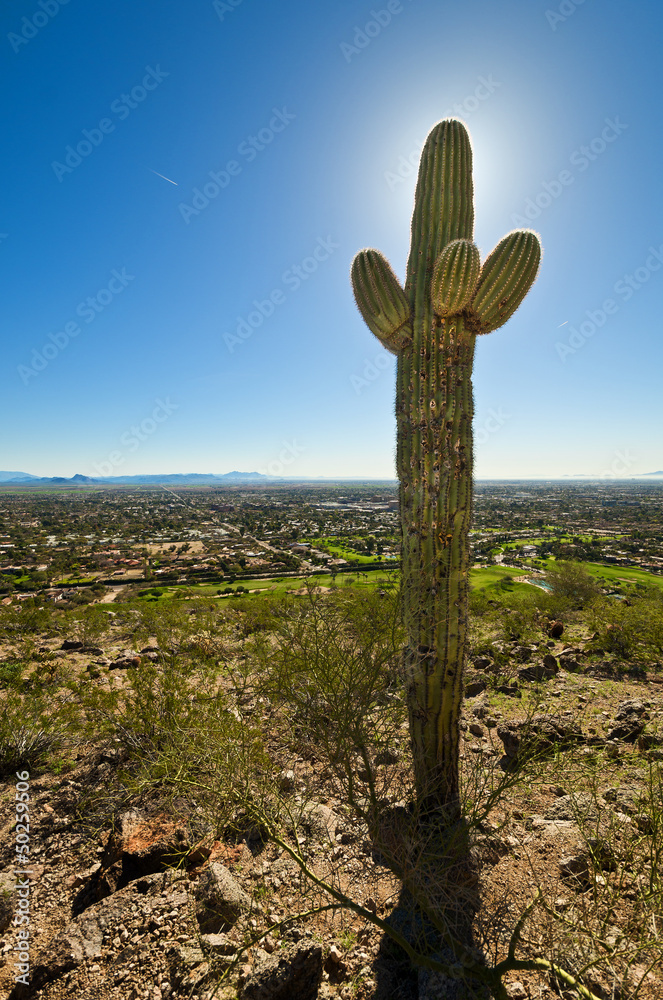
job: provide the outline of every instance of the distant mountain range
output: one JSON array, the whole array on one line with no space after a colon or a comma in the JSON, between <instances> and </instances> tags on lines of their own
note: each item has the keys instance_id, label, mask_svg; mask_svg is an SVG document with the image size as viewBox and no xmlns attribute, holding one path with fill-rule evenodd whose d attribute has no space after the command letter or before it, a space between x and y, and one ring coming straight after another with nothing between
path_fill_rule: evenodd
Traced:
<instances>
[{"instance_id":1,"label":"distant mountain range","mask_svg":"<svg viewBox=\"0 0 663 1000\"><path fill-rule=\"evenodd\" d=\"M36 486L41 485L69 485L73 486L90 484L129 485L205 485L224 484L234 482L276 481L279 477L271 477L255 472L243 472L235 471L225 474L181 474L143 475L94 478L78 474L70 478L60 477L38 477L25 473L0 471L0 483L11 485Z\"/></svg>"},{"instance_id":2,"label":"distant mountain range","mask_svg":"<svg viewBox=\"0 0 663 1000\"><path fill-rule=\"evenodd\" d=\"M396 482L396 480L380 479L363 480L357 477L274 477L255 472L246 472L234 471L224 474L163 474L105 477L94 478L78 474L70 478L62 477L39 477L23 472L0 471L0 486L14 486L33 487L49 485L55 486L118 485L208 486L247 483L328 482ZM566 480L594 480L604 482L613 482L612 478L606 480L583 474L576 474L549 478L548 482L562 482ZM663 470L623 478L631 481L649 478L663 478ZM519 479L510 481L537 481L535 480ZM478 479L487 482L493 480Z\"/></svg>"},{"instance_id":3,"label":"distant mountain range","mask_svg":"<svg viewBox=\"0 0 663 1000\"><path fill-rule=\"evenodd\" d=\"M62 477L36 477L29 474L21 473L0 472L0 484L9 485L28 485L53 484L81 485L89 483L95 483L97 480L78 474L70 478Z\"/></svg>"},{"instance_id":4,"label":"distant mountain range","mask_svg":"<svg viewBox=\"0 0 663 1000\"><path fill-rule=\"evenodd\" d=\"M275 479L256 472L244 472L234 471L226 474L175 474L153 475L141 475L118 477L101 477L94 481L101 483L118 484L179 485L206 485L223 484L231 482L251 482Z\"/></svg>"},{"instance_id":5,"label":"distant mountain range","mask_svg":"<svg viewBox=\"0 0 663 1000\"><path fill-rule=\"evenodd\" d=\"M16 472L0 471L0 482L16 480L32 480L38 478L26 473Z\"/></svg>"}]
</instances>

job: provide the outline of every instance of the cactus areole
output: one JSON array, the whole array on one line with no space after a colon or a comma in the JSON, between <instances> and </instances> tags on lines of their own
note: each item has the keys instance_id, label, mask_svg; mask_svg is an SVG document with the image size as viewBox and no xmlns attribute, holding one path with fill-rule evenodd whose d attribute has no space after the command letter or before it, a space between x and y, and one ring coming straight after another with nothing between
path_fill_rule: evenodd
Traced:
<instances>
[{"instance_id":1,"label":"cactus areole","mask_svg":"<svg viewBox=\"0 0 663 1000\"><path fill-rule=\"evenodd\" d=\"M351 278L356 301L365 322L386 349L397 355L397 470L400 483L400 508L402 539L402 606L407 635L406 660L409 718L418 802L428 808L456 811L459 801L459 726L467 645L469 585L469 535L472 507L473 461L473 399L471 378L476 337L499 328L512 316L536 278L542 253L537 234L524 229L505 235L481 266L479 251L473 240L472 150L468 134L462 122L449 118L433 127L422 150L411 229L411 245L404 290L386 259L375 249L360 250L352 264Z\"/></svg>"}]
</instances>

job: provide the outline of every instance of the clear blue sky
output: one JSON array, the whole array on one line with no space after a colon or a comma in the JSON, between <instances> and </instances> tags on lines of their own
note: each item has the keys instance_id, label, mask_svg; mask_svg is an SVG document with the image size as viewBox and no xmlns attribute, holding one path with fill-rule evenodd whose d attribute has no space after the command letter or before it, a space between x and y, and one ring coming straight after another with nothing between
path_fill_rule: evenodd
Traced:
<instances>
[{"instance_id":1,"label":"clear blue sky","mask_svg":"<svg viewBox=\"0 0 663 1000\"><path fill-rule=\"evenodd\" d=\"M627 5L610 0L441 3L437 0L274 2L254 0L82 4L81 0L29 0L4 5L1 18L2 162L0 249L3 277L0 468L45 475L260 471L292 476L395 476L394 365L365 327L353 302L347 273L354 253L365 245L381 248L404 278L417 153L430 126L450 113L467 121L474 145L477 242L486 255L505 232L526 222L541 232L545 255L539 280L514 318L501 330L479 340L475 370L476 474L481 477L635 474L663 469L663 341L660 316L663 287L663 103L660 99L663 12L654 0Z\"/></svg>"}]
</instances>

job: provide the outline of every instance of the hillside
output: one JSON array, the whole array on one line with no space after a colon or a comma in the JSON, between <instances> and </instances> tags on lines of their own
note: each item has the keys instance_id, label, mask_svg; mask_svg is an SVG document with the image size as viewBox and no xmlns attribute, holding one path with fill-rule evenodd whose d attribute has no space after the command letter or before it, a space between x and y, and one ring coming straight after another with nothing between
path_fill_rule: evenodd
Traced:
<instances>
[{"instance_id":1,"label":"hillside","mask_svg":"<svg viewBox=\"0 0 663 1000\"><path fill-rule=\"evenodd\" d=\"M237 596L224 603L198 600L60 609L28 604L0 609L2 817L1 865L8 874L15 854L13 825L17 772L26 775L30 798L30 894L33 917L32 997L170 997L416 997L416 979L373 921L398 912L400 851L411 779L403 687L395 658L401 634L393 631L395 594L344 586L323 595L312 592L258 601ZM623 973L622 995L654 1000L661 995L661 940L650 930L663 912L659 863L663 846L661 812L663 606L657 593L633 591L623 604L597 596L581 609L568 599L499 582L474 596L472 653L466 676L462 760L476 884L482 900L474 930L486 948L502 953L518 916L539 890L543 898L528 919L519 952L557 957L571 975L584 969L600 938L618 951L599 951L584 980L600 999ZM552 997L550 976L524 971L506 978L509 997ZM332 640L339 612L370 655L347 656ZM321 885L302 877L301 865L361 908L305 913L333 901ZM9 956L0 970L0 990L18 1000L22 986L10 994L13 971ZM306 650L315 626L326 654L315 666ZM3 905L5 926L17 904L12 896Z\"/></svg>"}]
</instances>

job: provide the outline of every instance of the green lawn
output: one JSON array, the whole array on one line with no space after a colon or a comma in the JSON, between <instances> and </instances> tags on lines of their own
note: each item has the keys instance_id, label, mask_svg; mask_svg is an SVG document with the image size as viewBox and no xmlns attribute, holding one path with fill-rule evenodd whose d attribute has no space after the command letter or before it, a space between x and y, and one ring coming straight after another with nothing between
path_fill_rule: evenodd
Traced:
<instances>
[{"instance_id":1,"label":"green lawn","mask_svg":"<svg viewBox=\"0 0 663 1000\"><path fill-rule=\"evenodd\" d=\"M470 581L472 589L477 590L483 590L498 585L506 577L513 577L520 574L518 570L512 567L490 566L477 569L470 570ZM514 583L511 585L514 589L527 587L527 584L519 583Z\"/></svg>"},{"instance_id":2,"label":"green lawn","mask_svg":"<svg viewBox=\"0 0 663 1000\"><path fill-rule=\"evenodd\" d=\"M368 563L374 563L378 558L377 554L369 555L364 555L357 552L353 549L347 547L335 537L316 539L307 539L308 543L322 551L326 551L335 558L342 558L349 562L361 565Z\"/></svg>"},{"instance_id":3,"label":"green lawn","mask_svg":"<svg viewBox=\"0 0 663 1000\"><path fill-rule=\"evenodd\" d=\"M493 550L496 552L502 552L513 549L519 549L526 545L535 545L541 543L545 539L528 538L526 539L521 539L509 542L502 543Z\"/></svg>"},{"instance_id":4,"label":"green lawn","mask_svg":"<svg viewBox=\"0 0 663 1000\"><path fill-rule=\"evenodd\" d=\"M225 582L210 584L164 586L155 588L164 592L158 597L148 594L143 599L152 600L163 600L186 597L207 598L217 598L223 601L245 599L245 596L238 596L219 594L228 586L232 586L233 590L242 585L252 597L283 595L289 592L299 590L304 586L307 579L311 580L317 587L331 587L333 583L332 574L316 574L312 577L290 577L267 579L236 579L232 585ZM340 588L344 586L367 587L386 586L389 582L389 577L382 571L373 571L364 575L357 573L337 574L335 587Z\"/></svg>"},{"instance_id":5,"label":"green lawn","mask_svg":"<svg viewBox=\"0 0 663 1000\"><path fill-rule=\"evenodd\" d=\"M264 579L236 579L232 585L233 589L242 585L254 597L283 594L300 589L305 585L307 577L277 577ZM145 600L163 600L181 597L218 598L223 601L241 599L230 596L218 596L218 590L222 591L230 584L221 582L192 585L156 586L148 590L158 589L164 592L158 597L146 594ZM398 570L388 574L385 570L371 570L364 572L359 570L355 572L340 573L336 575L335 587L340 588L345 586L364 587L383 587L389 584L390 580L397 581L399 575ZM482 590L500 583L505 577L514 576L515 571L511 568L496 566L470 570L470 580L472 588ZM315 574L310 580L318 587L330 587L334 584L331 574ZM528 586L514 582L513 587L518 588Z\"/></svg>"},{"instance_id":6,"label":"green lawn","mask_svg":"<svg viewBox=\"0 0 663 1000\"><path fill-rule=\"evenodd\" d=\"M608 565L587 562L582 564L592 576L606 580L608 584L617 584L622 582L637 583L663 588L663 576L657 576L646 571L631 567Z\"/></svg>"},{"instance_id":7,"label":"green lawn","mask_svg":"<svg viewBox=\"0 0 663 1000\"><path fill-rule=\"evenodd\" d=\"M525 538L502 543L493 551L504 551L508 549L517 549L527 545L535 545L543 543L541 542L557 541L563 544L572 543L574 537L578 537L583 544L593 541L605 542L615 540L617 536L589 535L585 534L574 536L574 535L565 534L563 535L556 535L552 538Z\"/></svg>"},{"instance_id":8,"label":"green lawn","mask_svg":"<svg viewBox=\"0 0 663 1000\"><path fill-rule=\"evenodd\" d=\"M608 586L626 582L634 584L639 583L663 588L663 576L657 576L644 570L632 567L617 566L591 562L582 562L581 565L593 576L598 579L602 578ZM535 565L546 569L541 560L533 560L527 559L523 572L530 565ZM473 572L487 573L500 567L491 567L487 569ZM512 568L502 570L502 572L514 574L518 571ZM549 561L555 562L554 557L548 556ZM482 590L484 585L478 585Z\"/></svg>"}]
</instances>

